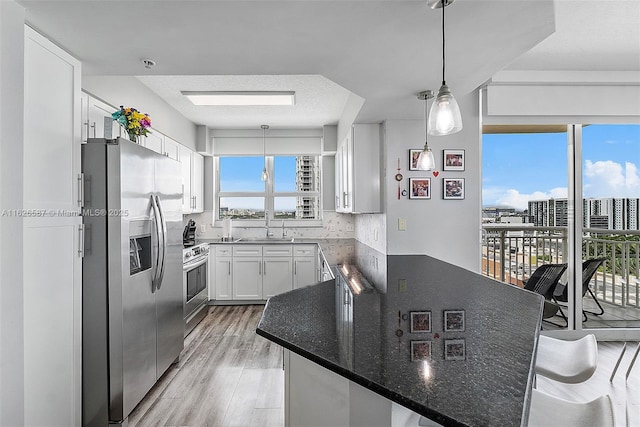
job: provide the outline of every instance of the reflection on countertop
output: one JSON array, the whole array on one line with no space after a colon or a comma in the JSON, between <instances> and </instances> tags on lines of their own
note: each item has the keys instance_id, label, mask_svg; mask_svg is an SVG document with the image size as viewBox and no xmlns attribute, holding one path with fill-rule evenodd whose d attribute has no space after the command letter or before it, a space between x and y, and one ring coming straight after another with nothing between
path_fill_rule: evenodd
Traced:
<instances>
[{"instance_id":1,"label":"reflection on countertop","mask_svg":"<svg viewBox=\"0 0 640 427\"><path fill-rule=\"evenodd\" d=\"M422 415L446 425L520 425L527 412L533 375L530 369L541 323L542 297L526 291L499 283L475 273L424 255L386 256L358 242L352 241L351 256L338 258L334 272L343 272L334 280L273 297L269 300L257 330L259 334L306 358ZM347 311L337 309L346 297L350 307ZM371 290L356 292L365 281ZM350 277L364 277L352 283Z\"/></svg>"}]
</instances>

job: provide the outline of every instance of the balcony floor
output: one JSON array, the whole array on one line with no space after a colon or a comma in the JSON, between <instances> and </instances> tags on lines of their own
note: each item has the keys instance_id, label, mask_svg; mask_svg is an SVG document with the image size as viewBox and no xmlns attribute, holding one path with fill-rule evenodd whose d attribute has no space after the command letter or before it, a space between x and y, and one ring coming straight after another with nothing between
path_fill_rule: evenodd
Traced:
<instances>
[{"instance_id":1,"label":"balcony floor","mask_svg":"<svg viewBox=\"0 0 640 427\"><path fill-rule=\"evenodd\" d=\"M588 329L611 328L640 328L640 309L633 307L622 307L601 301L601 304L605 310L603 315L598 316L591 314L587 314L587 321L583 323L583 328ZM584 308L589 311L598 311L597 307L589 297L583 299ZM563 329L547 322L543 322L543 330L552 330ZM564 324L564 320L559 316L555 316L549 319L552 323ZM566 315L567 310L563 309Z\"/></svg>"}]
</instances>

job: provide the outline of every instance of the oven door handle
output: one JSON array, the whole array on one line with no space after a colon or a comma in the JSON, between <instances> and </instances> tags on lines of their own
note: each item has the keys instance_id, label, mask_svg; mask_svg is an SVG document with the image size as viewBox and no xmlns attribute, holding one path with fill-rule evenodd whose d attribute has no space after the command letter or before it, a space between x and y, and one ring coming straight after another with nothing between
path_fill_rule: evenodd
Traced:
<instances>
[{"instance_id":1,"label":"oven door handle","mask_svg":"<svg viewBox=\"0 0 640 427\"><path fill-rule=\"evenodd\" d=\"M196 262L192 264L186 264L183 266L183 270L186 271L192 270L204 264L208 261L208 257L204 257L203 259Z\"/></svg>"}]
</instances>

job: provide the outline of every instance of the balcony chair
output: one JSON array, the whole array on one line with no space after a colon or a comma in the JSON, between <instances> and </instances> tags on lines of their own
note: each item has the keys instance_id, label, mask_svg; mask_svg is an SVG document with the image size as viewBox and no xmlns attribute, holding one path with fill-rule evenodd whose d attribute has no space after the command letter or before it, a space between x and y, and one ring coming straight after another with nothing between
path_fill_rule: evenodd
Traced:
<instances>
[{"instance_id":1,"label":"balcony chair","mask_svg":"<svg viewBox=\"0 0 640 427\"><path fill-rule=\"evenodd\" d=\"M564 383L575 384L585 381L591 377L597 368L598 351L596 338L592 333L582 338L572 341L563 340L541 335L539 336L538 347L534 369L536 374Z\"/></svg>"},{"instance_id":2,"label":"balcony chair","mask_svg":"<svg viewBox=\"0 0 640 427\"><path fill-rule=\"evenodd\" d=\"M540 294L545 298L545 303L543 313L543 320L558 326L563 327L563 325L559 325L545 319L553 317L560 308L553 300L554 291L561 277L567 269L567 263L562 264L545 264L537 267L528 280L524 281L524 289Z\"/></svg>"},{"instance_id":3,"label":"balcony chair","mask_svg":"<svg viewBox=\"0 0 640 427\"><path fill-rule=\"evenodd\" d=\"M569 401L547 394L533 388L530 409L528 427L547 427L551 426L574 427L584 427L588 426L599 427L612 427L615 425L612 401L609 395L603 395L591 401L582 403Z\"/></svg>"},{"instance_id":4,"label":"balcony chair","mask_svg":"<svg viewBox=\"0 0 640 427\"><path fill-rule=\"evenodd\" d=\"M588 292L596 304L600 311L596 312L588 311L583 309L583 321L587 321L587 313L599 316L604 313L604 309L589 286L591 280L598 269L606 259L604 258L594 258L583 261L582 270L582 298ZM566 284L561 284L556 289L554 293L553 300L556 302L561 302L568 303L568 292ZM565 322L567 322L567 318L560 306L559 311Z\"/></svg>"}]
</instances>

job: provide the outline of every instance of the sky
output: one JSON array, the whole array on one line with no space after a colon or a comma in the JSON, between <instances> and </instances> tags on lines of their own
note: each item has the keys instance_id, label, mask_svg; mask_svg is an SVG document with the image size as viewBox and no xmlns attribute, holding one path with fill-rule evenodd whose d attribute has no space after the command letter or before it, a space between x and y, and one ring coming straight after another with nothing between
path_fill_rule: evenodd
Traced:
<instances>
[{"instance_id":1,"label":"sky","mask_svg":"<svg viewBox=\"0 0 640 427\"><path fill-rule=\"evenodd\" d=\"M264 192L265 184L261 179L261 175L264 165L264 159L261 155L257 157L220 157L220 190L224 192ZM274 192L295 192L296 162L296 156L276 156L274 163ZM225 206L232 208L249 208L259 210L264 210L264 199L260 197L237 199L225 198L223 201ZM294 210L296 201L295 197L275 198L275 210Z\"/></svg>"},{"instance_id":2,"label":"sky","mask_svg":"<svg viewBox=\"0 0 640 427\"><path fill-rule=\"evenodd\" d=\"M500 206L511 207L521 210L526 209L528 200L536 200L567 197L567 133L548 133L546 134L488 134L483 136L482 169L482 182L483 206ZM640 174L637 169L640 164L640 125L590 125L583 128L583 196L587 198L616 197L640 197Z\"/></svg>"}]
</instances>

